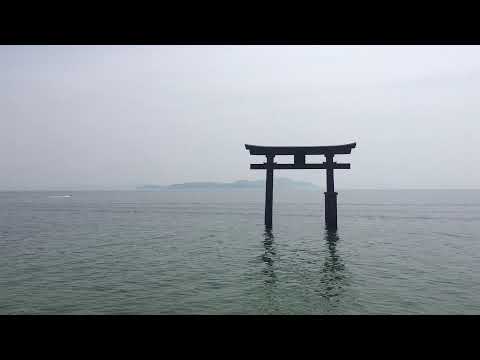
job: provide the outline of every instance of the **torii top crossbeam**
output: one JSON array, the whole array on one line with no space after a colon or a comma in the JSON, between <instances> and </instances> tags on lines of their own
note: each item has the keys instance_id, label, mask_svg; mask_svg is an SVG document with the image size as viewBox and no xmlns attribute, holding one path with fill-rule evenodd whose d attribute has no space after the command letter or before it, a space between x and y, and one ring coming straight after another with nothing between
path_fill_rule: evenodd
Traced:
<instances>
[{"instance_id":1,"label":"torii top crossbeam","mask_svg":"<svg viewBox=\"0 0 480 360\"><path fill-rule=\"evenodd\" d=\"M245 148L249 151L251 155L265 155L267 158L267 163L259 164L251 164L250 169L265 169L269 168L278 169L345 169L350 169L350 164L346 163L339 163L333 162L334 155L341 154L350 154L352 149L356 147L356 143L349 143L351 144L327 146L261 146L245 144ZM273 162L273 158L278 155L294 155L294 164L278 164ZM306 155L325 155L327 161L323 163L305 163L306 159Z\"/></svg>"},{"instance_id":2,"label":"torii top crossbeam","mask_svg":"<svg viewBox=\"0 0 480 360\"><path fill-rule=\"evenodd\" d=\"M348 143L350 144L327 146L261 146L245 144L245 148L249 151L251 155L294 155L298 154L311 155L338 154L350 154L352 149L356 147L356 143Z\"/></svg>"}]
</instances>

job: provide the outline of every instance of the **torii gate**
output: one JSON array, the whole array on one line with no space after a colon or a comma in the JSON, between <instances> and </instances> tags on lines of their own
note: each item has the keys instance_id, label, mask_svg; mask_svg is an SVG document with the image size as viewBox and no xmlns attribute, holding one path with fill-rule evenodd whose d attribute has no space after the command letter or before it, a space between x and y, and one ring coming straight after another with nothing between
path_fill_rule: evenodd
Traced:
<instances>
[{"instance_id":1,"label":"torii gate","mask_svg":"<svg viewBox=\"0 0 480 360\"><path fill-rule=\"evenodd\" d=\"M268 229L272 227L273 182L273 169L326 169L327 177L326 181L327 187L325 194L325 222L328 229L337 229L337 192L334 191L334 180L333 169L350 169L350 163L337 163L333 161L334 155L341 154L350 154L352 149L356 147L356 143L344 144L346 145L297 147L295 146L258 146L245 144L245 148L250 151L250 155L265 155L268 162L261 164L250 164L250 169L266 169L266 185L265 208L265 224ZM294 164L278 164L273 161L276 155L294 155ZM325 155L326 161L322 163L310 164L305 163L305 155Z\"/></svg>"}]
</instances>

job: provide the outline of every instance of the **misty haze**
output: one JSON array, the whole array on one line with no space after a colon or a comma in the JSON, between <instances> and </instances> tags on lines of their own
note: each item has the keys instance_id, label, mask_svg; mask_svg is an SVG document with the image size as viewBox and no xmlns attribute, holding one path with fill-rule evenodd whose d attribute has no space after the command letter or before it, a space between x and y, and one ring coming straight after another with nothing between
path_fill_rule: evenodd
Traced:
<instances>
[{"instance_id":1,"label":"misty haze","mask_svg":"<svg viewBox=\"0 0 480 360\"><path fill-rule=\"evenodd\" d=\"M23 46L2 46L0 53L0 314L463 314L480 313L480 168L477 164L480 139L480 46Z\"/></svg>"},{"instance_id":2,"label":"misty haze","mask_svg":"<svg viewBox=\"0 0 480 360\"><path fill-rule=\"evenodd\" d=\"M259 174L248 171L249 159L242 150L245 143L264 145L333 145L357 141L363 150L352 153L349 159L354 165L347 175L337 178L338 188L479 188L480 171L470 163L478 154L480 131L478 95L480 75L480 47L474 46L1 46L0 51L0 166L2 170L0 190L85 189L133 189L138 185L154 183L163 185L193 181L227 181L258 179ZM320 174L309 171L292 171L288 177L324 185Z\"/></svg>"}]
</instances>

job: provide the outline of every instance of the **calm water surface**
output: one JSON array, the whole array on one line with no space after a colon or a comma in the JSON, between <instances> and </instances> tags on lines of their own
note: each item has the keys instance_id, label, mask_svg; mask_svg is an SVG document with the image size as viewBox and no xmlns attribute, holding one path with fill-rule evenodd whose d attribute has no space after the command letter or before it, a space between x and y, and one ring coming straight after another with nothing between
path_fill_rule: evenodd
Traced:
<instances>
[{"instance_id":1,"label":"calm water surface","mask_svg":"<svg viewBox=\"0 0 480 360\"><path fill-rule=\"evenodd\" d=\"M339 228L337 232L325 232L323 224L323 193L314 191L275 192L274 197L274 226L272 232L266 232L263 223L264 192L255 190L234 191L124 192L73 192L71 197L59 197L63 192L0 192L0 314L480 314L480 191L340 191L338 199Z\"/></svg>"}]
</instances>

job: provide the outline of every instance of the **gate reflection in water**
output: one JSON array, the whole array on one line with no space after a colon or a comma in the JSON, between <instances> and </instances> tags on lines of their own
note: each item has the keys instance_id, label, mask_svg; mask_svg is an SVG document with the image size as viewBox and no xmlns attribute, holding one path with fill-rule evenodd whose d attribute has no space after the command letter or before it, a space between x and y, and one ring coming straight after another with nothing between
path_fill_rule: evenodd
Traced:
<instances>
[{"instance_id":1,"label":"gate reflection in water","mask_svg":"<svg viewBox=\"0 0 480 360\"><path fill-rule=\"evenodd\" d=\"M325 250L318 253L318 266L313 266L310 260L307 272L303 266L301 270L293 268L300 263L291 262L291 259L281 257L275 243L275 236L271 229L266 226L263 236L263 254L261 255L264 265L262 272L264 277L263 280L266 299L269 304L269 312L275 312L288 313L291 311L284 306L280 306L282 293L288 289L282 289L286 286L290 288L289 284L282 284L282 278L287 281L285 271L290 274L297 273L302 273L302 278L298 281L308 282L313 292L306 296L312 296L316 297L318 301L324 302L329 305L324 309L328 312L335 309L336 305L340 303L347 286L347 279L345 265L337 249L337 246L340 240L337 230L325 230L324 235L317 240L323 241L323 249ZM276 270L280 270L284 276L278 276ZM291 281L290 277L287 282Z\"/></svg>"}]
</instances>

